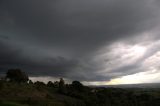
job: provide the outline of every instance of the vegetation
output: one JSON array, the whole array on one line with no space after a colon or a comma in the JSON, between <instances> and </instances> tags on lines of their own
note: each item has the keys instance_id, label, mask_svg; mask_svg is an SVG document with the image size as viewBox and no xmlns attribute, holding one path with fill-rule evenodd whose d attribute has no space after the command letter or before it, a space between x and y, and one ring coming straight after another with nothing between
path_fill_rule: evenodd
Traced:
<instances>
[{"instance_id":1,"label":"vegetation","mask_svg":"<svg viewBox=\"0 0 160 106\"><path fill-rule=\"evenodd\" d=\"M8 71L6 77L7 79L8 77L9 81L14 82L18 82L19 83L23 82L24 83L28 81L29 79L28 80L28 75L26 75L26 73L21 71L20 69L11 69L9 70Z\"/></svg>"},{"instance_id":2,"label":"vegetation","mask_svg":"<svg viewBox=\"0 0 160 106\"><path fill-rule=\"evenodd\" d=\"M20 70L14 69L8 71L6 75L6 79L0 80L0 106L160 106L160 89L152 89L130 88L123 88L125 89L119 88L113 88L93 87L89 87L85 86L81 83L78 81L73 81L72 84L65 84L65 82L62 77L59 81L54 82L50 81L46 84L42 82L38 81L33 83L30 79L29 81L28 78L26 74Z\"/></svg>"}]
</instances>

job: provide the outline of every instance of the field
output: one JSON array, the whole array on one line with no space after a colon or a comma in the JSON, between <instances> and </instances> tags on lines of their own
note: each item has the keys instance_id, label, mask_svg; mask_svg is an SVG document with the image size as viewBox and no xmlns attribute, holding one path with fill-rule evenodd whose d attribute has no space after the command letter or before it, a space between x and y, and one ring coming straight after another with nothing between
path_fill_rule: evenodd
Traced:
<instances>
[{"instance_id":1,"label":"field","mask_svg":"<svg viewBox=\"0 0 160 106\"><path fill-rule=\"evenodd\" d=\"M159 106L160 104L160 89L158 88L117 88L93 87L89 87L85 86L76 88L72 84L68 85L66 84L64 87L63 91L60 92L59 87L52 86L52 87L42 83L37 84L35 83L31 84L25 83L19 83L2 81L0 83L0 106Z\"/></svg>"}]
</instances>

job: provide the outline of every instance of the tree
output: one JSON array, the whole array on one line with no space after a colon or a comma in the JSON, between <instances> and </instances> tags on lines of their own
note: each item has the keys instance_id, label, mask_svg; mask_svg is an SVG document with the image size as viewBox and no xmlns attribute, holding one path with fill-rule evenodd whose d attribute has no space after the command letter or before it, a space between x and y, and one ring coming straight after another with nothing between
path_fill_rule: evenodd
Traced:
<instances>
[{"instance_id":1,"label":"tree","mask_svg":"<svg viewBox=\"0 0 160 106\"><path fill-rule=\"evenodd\" d=\"M31 84L35 84L31 81L33 80L28 80L30 81L27 83Z\"/></svg>"},{"instance_id":2,"label":"tree","mask_svg":"<svg viewBox=\"0 0 160 106\"><path fill-rule=\"evenodd\" d=\"M55 88L58 88L59 86L59 81L56 81L53 83Z\"/></svg>"},{"instance_id":3,"label":"tree","mask_svg":"<svg viewBox=\"0 0 160 106\"><path fill-rule=\"evenodd\" d=\"M54 87L54 83L51 81L50 80L47 84L48 87Z\"/></svg>"},{"instance_id":4,"label":"tree","mask_svg":"<svg viewBox=\"0 0 160 106\"><path fill-rule=\"evenodd\" d=\"M65 91L65 83L63 79L64 78L60 78L59 85L59 91L60 93L64 93Z\"/></svg>"},{"instance_id":5,"label":"tree","mask_svg":"<svg viewBox=\"0 0 160 106\"><path fill-rule=\"evenodd\" d=\"M45 83L40 81L37 81L33 84L40 87L40 86L43 87L47 85Z\"/></svg>"},{"instance_id":6,"label":"tree","mask_svg":"<svg viewBox=\"0 0 160 106\"><path fill-rule=\"evenodd\" d=\"M47 85L45 83L40 81L36 81L34 84L37 89L41 91L43 91L45 86Z\"/></svg>"},{"instance_id":7,"label":"tree","mask_svg":"<svg viewBox=\"0 0 160 106\"><path fill-rule=\"evenodd\" d=\"M7 73L6 78L10 80L8 81L14 82L18 82L19 83L24 82L22 83L26 82L25 83L29 80L28 75L24 72L23 72L19 69L9 69Z\"/></svg>"},{"instance_id":8,"label":"tree","mask_svg":"<svg viewBox=\"0 0 160 106\"><path fill-rule=\"evenodd\" d=\"M78 81L73 81L71 85L75 90L82 91L84 87L83 84Z\"/></svg>"}]
</instances>

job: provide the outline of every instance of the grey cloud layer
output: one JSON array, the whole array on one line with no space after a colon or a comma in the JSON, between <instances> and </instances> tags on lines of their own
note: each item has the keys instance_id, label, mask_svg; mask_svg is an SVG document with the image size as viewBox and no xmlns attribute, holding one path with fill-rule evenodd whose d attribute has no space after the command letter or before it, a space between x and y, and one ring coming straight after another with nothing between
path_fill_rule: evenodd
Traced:
<instances>
[{"instance_id":1,"label":"grey cloud layer","mask_svg":"<svg viewBox=\"0 0 160 106\"><path fill-rule=\"evenodd\" d=\"M1 66L2 70L12 67L19 67L27 71L32 75L47 76L59 76L66 77L70 79L85 80L95 81L104 80L108 80L114 77L118 77L120 75L112 75L112 70L110 75L104 75L99 73L99 71L104 69L104 63L100 63L96 62L91 59L98 57L94 54L104 46L108 46L115 42L122 40L129 40L133 38L143 32L151 30L158 27L159 23L159 15L158 0L112 0L99 0L101 1L93 0L26 0L0 0L0 48L4 52L0 52ZM133 67L138 67L135 65L127 68L123 67L119 69L119 73L124 73L128 74Z\"/></svg>"}]
</instances>

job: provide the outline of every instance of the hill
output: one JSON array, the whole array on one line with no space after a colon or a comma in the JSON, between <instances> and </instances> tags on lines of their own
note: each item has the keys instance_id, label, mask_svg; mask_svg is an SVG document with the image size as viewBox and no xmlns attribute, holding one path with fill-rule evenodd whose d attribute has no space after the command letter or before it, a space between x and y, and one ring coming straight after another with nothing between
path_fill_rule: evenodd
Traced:
<instances>
[{"instance_id":1,"label":"hill","mask_svg":"<svg viewBox=\"0 0 160 106\"><path fill-rule=\"evenodd\" d=\"M28 84L24 83L20 84L12 82L2 82L1 80L0 96L0 106L69 106L74 105L79 106L79 105L82 101L78 99L65 95L62 94L58 92L58 88L49 87L45 86L39 86L32 84Z\"/></svg>"},{"instance_id":2,"label":"hill","mask_svg":"<svg viewBox=\"0 0 160 106\"><path fill-rule=\"evenodd\" d=\"M143 83L139 84L126 84L112 85L102 85L97 87L103 87L110 88L108 87L117 88L148 88L146 89L153 88L160 88L160 83ZM95 85L94 87L96 87ZM92 85L92 87L93 87L93 86Z\"/></svg>"}]
</instances>

